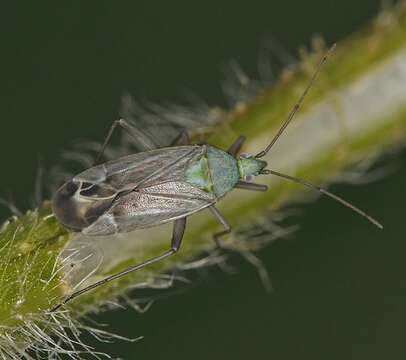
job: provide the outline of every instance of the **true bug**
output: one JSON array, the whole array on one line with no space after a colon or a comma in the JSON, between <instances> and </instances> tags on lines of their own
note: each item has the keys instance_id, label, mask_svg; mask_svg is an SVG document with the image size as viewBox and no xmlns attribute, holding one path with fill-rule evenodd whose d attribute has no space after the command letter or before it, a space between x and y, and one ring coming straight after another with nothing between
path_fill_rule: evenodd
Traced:
<instances>
[{"instance_id":1,"label":"true bug","mask_svg":"<svg viewBox=\"0 0 406 360\"><path fill-rule=\"evenodd\" d=\"M116 127L120 126L140 142L145 151L94 166L77 175L58 189L53 198L53 209L56 217L68 229L91 236L108 235L153 226L172 221L174 225L170 249L163 254L126 269L73 293L52 309L53 311L80 295L97 287L170 256L179 250L185 229L187 217L196 212L208 208L225 229L213 235L215 242L219 245L219 238L231 231L231 227L215 207L216 202L228 192L235 188L258 191L267 191L267 186L246 181L247 177L269 174L293 181L323 193L366 218L379 228L383 228L380 223L356 207L339 197L304 180L274 171L266 168L267 164L262 158L269 152L296 114L333 47L323 57L304 91L277 133L266 148L254 156L237 156L245 138L241 136L226 151L207 145L189 145L187 133L182 131L170 147L155 148L152 140L139 129L133 127L123 119L114 122L103 144L96 161L98 163Z\"/></svg>"}]
</instances>

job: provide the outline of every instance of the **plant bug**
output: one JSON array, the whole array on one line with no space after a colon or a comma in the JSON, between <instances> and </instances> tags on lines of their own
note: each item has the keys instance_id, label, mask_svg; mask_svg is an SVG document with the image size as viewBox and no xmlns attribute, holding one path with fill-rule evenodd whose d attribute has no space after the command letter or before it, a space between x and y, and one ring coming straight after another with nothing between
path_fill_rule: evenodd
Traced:
<instances>
[{"instance_id":1,"label":"plant bug","mask_svg":"<svg viewBox=\"0 0 406 360\"><path fill-rule=\"evenodd\" d=\"M103 144L96 161L98 163L116 127L120 126L140 143L144 151L94 166L77 175L58 189L53 198L53 208L56 218L68 229L91 236L116 234L170 222L174 223L170 248L165 253L110 276L73 293L52 309L54 311L78 296L102 285L170 256L179 250L185 229L187 217L201 210L208 208L225 229L214 234L213 238L219 246L221 236L231 233L231 227L215 206L216 202L234 188L257 191L267 191L267 186L246 181L249 177L261 175L274 175L303 185L324 194L361 215L379 228L384 228L381 224L361 210L343 199L302 179L294 177L267 168L267 162L262 159L271 149L295 116L328 56L334 50L334 44L322 58L303 93L274 137L265 149L254 156L238 155L245 139L241 136L225 151L209 145L190 145L186 131L181 132L170 147L156 148L151 138L122 119L114 122Z\"/></svg>"}]
</instances>

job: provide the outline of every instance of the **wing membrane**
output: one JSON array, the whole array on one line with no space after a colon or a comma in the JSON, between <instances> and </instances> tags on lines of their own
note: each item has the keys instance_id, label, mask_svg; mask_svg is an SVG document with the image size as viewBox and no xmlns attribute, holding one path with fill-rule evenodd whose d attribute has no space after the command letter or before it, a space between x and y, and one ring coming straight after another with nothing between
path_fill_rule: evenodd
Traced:
<instances>
[{"instance_id":1,"label":"wing membrane","mask_svg":"<svg viewBox=\"0 0 406 360\"><path fill-rule=\"evenodd\" d=\"M113 204L110 209L95 222L83 231L85 233L89 235L107 235L122 232L127 232L139 228L143 228L158 225L184 217L207 207L214 203L216 199L213 195L196 188L189 184L184 182L166 182L131 192L118 198Z\"/></svg>"},{"instance_id":2,"label":"wing membrane","mask_svg":"<svg viewBox=\"0 0 406 360\"><path fill-rule=\"evenodd\" d=\"M117 193L130 190L145 188L162 183L172 181L176 181L180 182L184 181L184 175L186 170L190 164L200 158L206 151L204 146L192 145L188 146L173 147L153 150L126 156L86 170L74 178L74 180L85 182L104 184L117 191Z\"/></svg>"}]
</instances>

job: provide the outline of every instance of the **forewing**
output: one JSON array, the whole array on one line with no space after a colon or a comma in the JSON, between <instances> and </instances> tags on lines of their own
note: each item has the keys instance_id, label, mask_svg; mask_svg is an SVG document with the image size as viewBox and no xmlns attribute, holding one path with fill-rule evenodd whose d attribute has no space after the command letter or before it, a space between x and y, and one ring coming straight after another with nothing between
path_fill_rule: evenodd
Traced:
<instances>
[{"instance_id":1,"label":"forewing","mask_svg":"<svg viewBox=\"0 0 406 360\"><path fill-rule=\"evenodd\" d=\"M123 232L127 232L135 229L149 227L161 224L190 215L197 211L209 206L215 202L215 198L213 194L207 193L184 182L168 182L131 192L118 198L107 212L100 217L97 221L87 228L82 231L89 235L106 235Z\"/></svg>"},{"instance_id":2,"label":"forewing","mask_svg":"<svg viewBox=\"0 0 406 360\"><path fill-rule=\"evenodd\" d=\"M75 180L87 182L99 183L103 183L114 189L118 192L143 188L147 188L151 186L170 181L173 182L180 182L184 180L185 171L192 162L200 158L205 153L205 147L196 145L186 146L164 148L135 154L120 158L89 169L76 176Z\"/></svg>"}]
</instances>

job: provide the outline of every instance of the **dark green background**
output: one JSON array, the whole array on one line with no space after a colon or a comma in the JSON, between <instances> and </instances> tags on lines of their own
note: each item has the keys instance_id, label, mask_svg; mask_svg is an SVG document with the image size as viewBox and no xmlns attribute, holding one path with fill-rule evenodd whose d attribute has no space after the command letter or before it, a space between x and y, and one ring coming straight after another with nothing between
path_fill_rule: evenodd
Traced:
<instances>
[{"instance_id":1,"label":"dark green background","mask_svg":"<svg viewBox=\"0 0 406 360\"><path fill-rule=\"evenodd\" d=\"M182 102L189 88L212 104L225 104L220 88L221 66L233 57L254 74L262 39L273 36L293 55L299 45L308 44L312 35L321 34L330 42L341 39L367 22L378 11L380 1L364 0L256 1L165 1L25 2L2 8L1 36L0 159L2 167L0 193L11 191L18 206L27 207L32 193L38 156L50 167L58 162L59 152L77 138L101 139L117 113L120 94L125 88L137 97L160 101ZM94 344L96 348L126 359L369 359L406 359L405 337L406 293L404 256L406 249L403 226L406 170L406 153L389 157L382 162L396 165L396 171L383 180L364 186L335 186L333 190L376 215L387 227L381 232L324 198L303 208L304 215L293 220L302 227L290 240L281 240L259 254L270 272L275 290L271 295L265 293L254 270L238 258L233 263L241 270L238 275L231 276L212 269L206 278L176 295L158 301L146 314L140 315L131 310L111 312L100 316L95 320L110 324L111 330L128 337L146 336L144 340L133 344L118 341L113 344ZM1 210L1 218L5 218L8 212Z\"/></svg>"}]
</instances>

